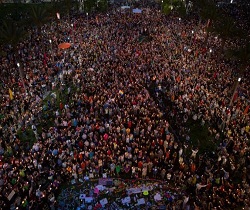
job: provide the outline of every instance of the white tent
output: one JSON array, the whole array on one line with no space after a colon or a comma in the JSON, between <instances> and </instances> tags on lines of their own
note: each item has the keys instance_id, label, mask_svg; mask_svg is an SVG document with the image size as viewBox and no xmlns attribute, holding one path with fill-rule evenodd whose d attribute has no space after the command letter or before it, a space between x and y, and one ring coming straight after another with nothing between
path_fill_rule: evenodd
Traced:
<instances>
[{"instance_id":1,"label":"white tent","mask_svg":"<svg viewBox=\"0 0 250 210\"><path fill-rule=\"evenodd\" d=\"M142 13L142 10L137 8L135 9L133 9L133 13Z\"/></svg>"},{"instance_id":2,"label":"white tent","mask_svg":"<svg viewBox=\"0 0 250 210\"><path fill-rule=\"evenodd\" d=\"M130 6L121 6L121 9L130 9Z\"/></svg>"},{"instance_id":3,"label":"white tent","mask_svg":"<svg viewBox=\"0 0 250 210\"><path fill-rule=\"evenodd\" d=\"M120 11L122 12L120 13L125 13L126 11L130 11L130 6L121 6ZM119 11L119 10L118 9L118 11Z\"/></svg>"}]
</instances>

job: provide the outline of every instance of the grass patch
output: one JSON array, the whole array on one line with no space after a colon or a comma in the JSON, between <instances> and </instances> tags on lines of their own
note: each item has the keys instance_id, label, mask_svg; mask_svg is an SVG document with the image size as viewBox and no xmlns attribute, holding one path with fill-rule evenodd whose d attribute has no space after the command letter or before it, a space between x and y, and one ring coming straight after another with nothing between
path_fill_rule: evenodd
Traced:
<instances>
[{"instance_id":1,"label":"grass patch","mask_svg":"<svg viewBox=\"0 0 250 210\"><path fill-rule=\"evenodd\" d=\"M190 135L191 143L194 147L198 147L199 149L199 153L209 152L211 151L215 151L217 147L217 144L213 141L214 137L214 136L210 134L208 128L209 128L209 124L201 125L201 121L199 120L194 121L193 119L189 119L186 126L190 128Z\"/></svg>"},{"instance_id":2,"label":"grass patch","mask_svg":"<svg viewBox=\"0 0 250 210\"><path fill-rule=\"evenodd\" d=\"M54 126L55 116L55 112L57 109L61 115L61 111L59 107L61 102L64 106L67 102L67 91L68 87L71 87L71 93L73 93L77 92L77 87L71 84L69 84L65 86L65 87L61 92L59 85L51 92L48 94L46 98L44 98L40 105L41 106L43 107L42 114L42 116L37 125L36 124L38 136L42 134L43 129L48 130L49 128ZM22 142L29 142L31 146L36 142L35 134L34 133L30 126L25 129L19 129L17 133L19 138ZM49 100L51 102L51 106L49 109L48 104ZM72 102L69 97L69 101L68 104ZM56 97L53 96L54 93Z\"/></svg>"},{"instance_id":3,"label":"grass patch","mask_svg":"<svg viewBox=\"0 0 250 210\"><path fill-rule=\"evenodd\" d=\"M32 129L30 128L25 128L27 129L22 130L24 129L20 129L17 131L17 135L20 140L25 143L30 143L28 144L32 145L36 142L36 138L34 133Z\"/></svg>"},{"instance_id":4,"label":"grass patch","mask_svg":"<svg viewBox=\"0 0 250 210\"><path fill-rule=\"evenodd\" d=\"M152 41L152 37L151 37L148 35L140 35L138 39L139 44L140 43L144 42L148 42Z\"/></svg>"}]
</instances>

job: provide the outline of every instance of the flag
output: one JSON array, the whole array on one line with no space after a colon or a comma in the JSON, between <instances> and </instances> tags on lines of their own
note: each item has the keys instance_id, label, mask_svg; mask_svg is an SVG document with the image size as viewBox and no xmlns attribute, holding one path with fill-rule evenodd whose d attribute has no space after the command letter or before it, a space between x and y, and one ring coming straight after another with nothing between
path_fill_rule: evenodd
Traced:
<instances>
[{"instance_id":1,"label":"flag","mask_svg":"<svg viewBox=\"0 0 250 210\"><path fill-rule=\"evenodd\" d=\"M177 82L180 82L181 80L180 76L179 75L176 79Z\"/></svg>"},{"instance_id":2,"label":"flag","mask_svg":"<svg viewBox=\"0 0 250 210\"><path fill-rule=\"evenodd\" d=\"M124 93L122 90L119 90L119 93L122 97Z\"/></svg>"},{"instance_id":3,"label":"flag","mask_svg":"<svg viewBox=\"0 0 250 210\"><path fill-rule=\"evenodd\" d=\"M96 23L99 24L99 19L97 15L96 18Z\"/></svg>"},{"instance_id":4,"label":"flag","mask_svg":"<svg viewBox=\"0 0 250 210\"><path fill-rule=\"evenodd\" d=\"M248 113L249 109L249 104L245 109L243 114L246 115Z\"/></svg>"},{"instance_id":5,"label":"flag","mask_svg":"<svg viewBox=\"0 0 250 210\"><path fill-rule=\"evenodd\" d=\"M172 94L171 99L172 103L175 99L175 94Z\"/></svg>"},{"instance_id":6,"label":"flag","mask_svg":"<svg viewBox=\"0 0 250 210\"><path fill-rule=\"evenodd\" d=\"M13 92L10 88L9 90L9 94L10 100L13 100L14 99L13 94Z\"/></svg>"},{"instance_id":7,"label":"flag","mask_svg":"<svg viewBox=\"0 0 250 210\"><path fill-rule=\"evenodd\" d=\"M233 102L237 100L238 96L238 92L237 91L234 95L233 100Z\"/></svg>"}]
</instances>

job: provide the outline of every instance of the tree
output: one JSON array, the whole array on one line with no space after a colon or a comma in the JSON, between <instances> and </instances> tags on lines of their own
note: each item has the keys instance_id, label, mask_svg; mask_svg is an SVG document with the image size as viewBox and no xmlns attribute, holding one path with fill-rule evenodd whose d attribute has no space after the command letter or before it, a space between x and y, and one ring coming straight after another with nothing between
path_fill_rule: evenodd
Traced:
<instances>
[{"instance_id":1,"label":"tree","mask_svg":"<svg viewBox=\"0 0 250 210\"><path fill-rule=\"evenodd\" d=\"M206 0L194 0L194 7L198 13L199 16L202 20L207 21L209 20L212 21L217 19L219 12L217 7L214 1Z\"/></svg>"},{"instance_id":2,"label":"tree","mask_svg":"<svg viewBox=\"0 0 250 210\"><path fill-rule=\"evenodd\" d=\"M62 5L62 3L57 1L53 1L48 9L49 17L52 19L57 19L57 15L56 15L57 13L61 14L63 10Z\"/></svg>"},{"instance_id":3,"label":"tree","mask_svg":"<svg viewBox=\"0 0 250 210\"><path fill-rule=\"evenodd\" d=\"M26 17L27 11L27 6L25 4L19 3L15 3L11 4L0 4L0 20L4 20L6 19L11 20L17 22L23 22L25 15Z\"/></svg>"},{"instance_id":4,"label":"tree","mask_svg":"<svg viewBox=\"0 0 250 210\"><path fill-rule=\"evenodd\" d=\"M229 104L229 106L230 108L233 103L234 97L236 92L239 85L240 80L238 78L239 78L245 74L243 73L248 73L247 71L250 65L250 41L248 40L247 39L246 43L237 48L228 50L226 55L231 59L237 60L239 64L238 77L236 81L234 87L233 93Z\"/></svg>"},{"instance_id":5,"label":"tree","mask_svg":"<svg viewBox=\"0 0 250 210\"><path fill-rule=\"evenodd\" d=\"M165 4L162 9L163 14L168 15L171 13L172 7L171 5L167 4Z\"/></svg>"},{"instance_id":6,"label":"tree","mask_svg":"<svg viewBox=\"0 0 250 210\"><path fill-rule=\"evenodd\" d=\"M101 12L105 12L107 10L108 6L108 1L106 0L96 0L96 4L97 10Z\"/></svg>"},{"instance_id":7,"label":"tree","mask_svg":"<svg viewBox=\"0 0 250 210\"><path fill-rule=\"evenodd\" d=\"M237 48L227 50L226 54L228 58L233 59L239 62L240 65L239 74L244 74L244 73L247 69L247 68L250 64L250 40L246 40L244 44L241 45Z\"/></svg>"},{"instance_id":8,"label":"tree","mask_svg":"<svg viewBox=\"0 0 250 210\"><path fill-rule=\"evenodd\" d=\"M65 10L66 10L67 15L68 17L68 21L70 21L70 12L73 6L73 4L72 0L63 0L63 3L62 1Z\"/></svg>"},{"instance_id":9,"label":"tree","mask_svg":"<svg viewBox=\"0 0 250 210\"><path fill-rule=\"evenodd\" d=\"M176 1L176 5L174 5L175 10L180 17L185 18L187 15L187 11L186 6L184 1Z\"/></svg>"},{"instance_id":10,"label":"tree","mask_svg":"<svg viewBox=\"0 0 250 210\"><path fill-rule=\"evenodd\" d=\"M23 27L19 25L12 21L5 21L7 20L3 21L0 30L0 41L2 44L3 45L10 45L12 49L13 55L14 53L13 59L13 63L15 64L19 63L19 57L17 49L18 44L25 38L26 34L26 33ZM26 89L23 77L23 73L21 68L18 68L22 83L25 90L26 93Z\"/></svg>"},{"instance_id":11,"label":"tree","mask_svg":"<svg viewBox=\"0 0 250 210\"><path fill-rule=\"evenodd\" d=\"M201 20L206 21L206 33L205 42L206 44L209 36L210 28L210 26L211 28L216 20L220 19L220 13L217 8L215 2L207 0L195 0L194 2L194 6L197 10L199 16Z\"/></svg>"},{"instance_id":12,"label":"tree","mask_svg":"<svg viewBox=\"0 0 250 210\"><path fill-rule=\"evenodd\" d=\"M84 3L84 12L91 13L89 12L93 11L96 5L95 1L93 0L85 0Z\"/></svg>"},{"instance_id":13,"label":"tree","mask_svg":"<svg viewBox=\"0 0 250 210\"><path fill-rule=\"evenodd\" d=\"M223 51L225 46L226 40L231 39L236 39L239 35L239 29L237 29L235 22L232 18L228 16L229 17L222 16L225 18L221 18L215 22L214 23L211 27L208 28L208 32L213 32L217 34L220 39L221 37L222 43L221 48Z\"/></svg>"},{"instance_id":14,"label":"tree","mask_svg":"<svg viewBox=\"0 0 250 210\"><path fill-rule=\"evenodd\" d=\"M50 18L49 9L45 8L44 6L38 5L33 5L31 6L30 15L30 22L36 26L38 31L38 35L40 36L41 40L43 40L43 37L41 32L42 26L48 22ZM43 45L41 47L43 52L45 52L45 45L41 42L39 42Z\"/></svg>"},{"instance_id":15,"label":"tree","mask_svg":"<svg viewBox=\"0 0 250 210\"><path fill-rule=\"evenodd\" d=\"M39 5L33 5L31 6L30 15L30 19L31 23L32 23L37 27L39 35L40 33L41 35L41 29L44 24L48 22L50 18L49 11L48 9L43 6Z\"/></svg>"},{"instance_id":16,"label":"tree","mask_svg":"<svg viewBox=\"0 0 250 210\"><path fill-rule=\"evenodd\" d=\"M168 15L169 14L172 12L178 13L176 14L184 19L187 15L186 5L184 1L180 0L163 0L162 5L162 11L163 13Z\"/></svg>"}]
</instances>

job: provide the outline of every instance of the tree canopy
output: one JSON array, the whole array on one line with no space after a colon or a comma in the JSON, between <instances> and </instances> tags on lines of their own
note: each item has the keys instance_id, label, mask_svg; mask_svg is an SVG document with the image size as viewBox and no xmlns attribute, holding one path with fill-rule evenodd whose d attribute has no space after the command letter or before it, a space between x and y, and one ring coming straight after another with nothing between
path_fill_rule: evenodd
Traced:
<instances>
[{"instance_id":1,"label":"tree canopy","mask_svg":"<svg viewBox=\"0 0 250 210\"><path fill-rule=\"evenodd\" d=\"M17 46L20 41L25 37L26 33L23 27L12 21L8 20L4 20L1 25L0 32L0 42L3 44L9 44L13 47Z\"/></svg>"},{"instance_id":2,"label":"tree canopy","mask_svg":"<svg viewBox=\"0 0 250 210\"><path fill-rule=\"evenodd\" d=\"M39 5L33 5L31 6L30 15L29 13L30 17L29 18L31 22L32 23L36 26L37 26L39 31L41 31L41 27L46 23L48 22L50 18L49 11L48 9L43 6Z\"/></svg>"}]
</instances>

